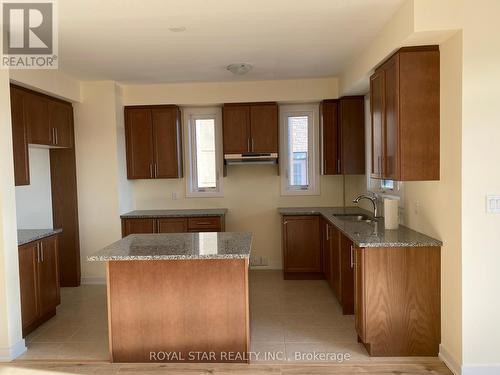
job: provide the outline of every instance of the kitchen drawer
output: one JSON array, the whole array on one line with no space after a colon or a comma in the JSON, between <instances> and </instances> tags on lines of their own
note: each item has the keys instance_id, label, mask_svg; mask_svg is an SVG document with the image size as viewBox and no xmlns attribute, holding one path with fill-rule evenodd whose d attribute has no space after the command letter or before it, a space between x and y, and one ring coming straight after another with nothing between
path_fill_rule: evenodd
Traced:
<instances>
[{"instance_id":1,"label":"kitchen drawer","mask_svg":"<svg viewBox=\"0 0 500 375\"><path fill-rule=\"evenodd\" d=\"M218 216L209 216L205 217L192 217L188 219L188 231L194 231L206 230L221 231L221 218Z\"/></svg>"}]
</instances>

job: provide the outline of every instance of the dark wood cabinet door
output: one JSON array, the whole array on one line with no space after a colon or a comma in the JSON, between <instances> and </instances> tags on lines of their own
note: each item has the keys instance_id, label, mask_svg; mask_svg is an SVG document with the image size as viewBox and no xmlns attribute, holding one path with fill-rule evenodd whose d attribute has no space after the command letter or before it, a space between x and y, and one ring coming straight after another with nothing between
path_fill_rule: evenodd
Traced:
<instances>
[{"instance_id":1,"label":"dark wood cabinet door","mask_svg":"<svg viewBox=\"0 0 500 375\"><path fill-rule=\"evenodd\" d=\"M38 242L33 242L19 247L19 272L20 286L21 304L22 324L23 330L35 322L39 316L38 291Z\"/></svg>"},{"instance_id":2,"label":"dark wood cabinet door","mask_svg":"<svg viewBox=\"0 0 500 375\"><path fill-rule=\"evenodd\" d=\"M45 97L27 92L25 95L24 105L25 111L24 110L26 124L28 131L28 135L29 143L41 145L53 145L53 133L49 124L48 105L48 101Z\"/></svg>"},{"instance_id":3,"label":"dark wood cabinet door","mask_svg":"<svg viewBox=\"0 0 500 375\"><path fill-rule=\"evenodd\" d=\"M166 108L156 108L152 109L153 134L154 150L154 178L178 178L182 177L181 135L180 120L180 110L176 107L168 107Z\"/></svg>"},{"instance_id":4,"label":"dark wood cabinet door","mask_svg":"<svg viewBox=\"0 0 500 375\"><path fill-rule=\"evenodd\" d=\"M355 259L354 263L355 269L355 278L354 276L355 283L354 287L355 293L355 308L354 306L355 314L355 327L358 335L363 342L366 342L366 334L365 336L366 328L365 314L364 285L364 256L363 249L359 248L355 248Z\"/></svg>"},{"instance_id":5,"label":"dark wood cabinet door","mask_svg":"<svg viewBox=\"0 0 500 375\"><path fill-rule=\"evenodd\" d=\"M40 307L40 313L42 316L54 310L60 302L59 287L58 262L58 247L57 236L51 236L40 241L40 256L38 264L39 295Z\"/></svg>"},{"instance_id":6,"label":"dark wood cabinet door","mask_svg":"<svg viewBox=\"0 0 500 375\"><path fill-rule=\"evenodd\" d=\"M235 154L250 152L251 143L250 134L250 107L247 105L225 105L223 108L223 142L224 154L237 153Z\"/></svg>"},{"instance_id":7,"label":"dark wood cabinet door","mask_svg":"<svg viewBox=\"0 0 500 375\"><path fill-rule=\"evenodd\" d=\"M139 218L135 219L122 219L122 236L125 237L131 234L148 234L156 232L156 219L144 218L145 219Z\"/></svg>"},{"instance_id":8,"label":"dark wood cabinet door","mask_svg":"<svg viewBox=\"0 0 500 375\"><path fill-rule=\"evenodd\" d=\"M322 171L324 175L334 175L340 173L339 166L340 156L338 147L339 143L338 114L338 101L325 101L321 103L322 132L323 162L322 160L323 166Z\"/></svg>"},{"instance_id":9,"label":"dark wood cabinet door","mask_svg":"<svg viewBox=\"0 0 500 375\"><path fill-rule=\"evenodd\" d=\"M283 216L283 223L284 265L285 272L308 273L321 273L321 265L320 220L319 216Z\"/></svg>"},{"instance_id":10,"label":"dark wood cabinet door","mask_svg":"<svg viewBox=\"0 0 500 375\"><path fill-rule=\"evenodd\" d=\"M188 231L187 218L158 218L157 221L158 233L184 233Z\"/></svg>"},{"instance_id":11,"label":"dark wood cabinet door","mask_svg":"<svg viewBox=\"0 0 500 375\"><path fill-rule=\"evenodd\" d=\"M154 178L153 135L152 114L151 109L145 108L125 108L125 124L126 146L127 170L128 179L147 179Z\"/></svg>"},{"instance_id":12,"label":"dark wood cabinet door","mask_svg":"<svg viewBox=\"0 0 500 375\"><path fill-rule=\"evenodd\" d=\"M364 96L353 96L349 97L343 97L339 99L339 121L340 143L340 173L348 175L358 175L365 174L365 125L364 100Z\"/></svg>"},{"instance_id":13,"label":"dark wood cabinet door","mask_svg":"<svg viewBox=\"0 0 500 375\"><path fill-rule=\"evenodd\" d=\"M263 153L278 153L278 107L276 103L267 103L265 104L256 104L250 106L250 133L251 137L250 146L252 152Z\"/></svg>"},{"instance_id":14,"label":"dark wood cabinet door","mask_svg":"<svg viewBox=\"0 0 500 375\"><path fill-rule=\"evenodd\" d=\"M340 275L341 285L341 301L343 313L345 315L349 315L354 314L354 246L352 241L345 236L341 234L341 241L340 258L341 262L340 267L341 277Z\"/></svg>"},{"instance_id":15,"label":"dark wood cabinet door","mask_svg":"<svg viewBox=\"0 0 500 375\"><path fill-rule=\"evenodd\" d=\"M73 109L71 105L53 100L49 100L48 104L49 126L53 132L53 145L60 147L70 148L73 147Z\"/></svg>"},{"instance_id":16,"label":"dark wood cabinet door","mask_svg":"<svg viewBox=\"0 0 500 375\"><path fill-rule=\"evenodd\" d=\"M321 220L322 228L322 254L323 258L322 262L323 268L323 272L326 280L332 285L331 264L331 225L325 219Z\"/></svg>"},{"instance_id":17,"label":"dark wood cabinet door","mask_svg":"<svg viewBox=\"0 0 500 375\"><path fill-rule=\"evenodd\" d=\"M384 142L383 133L385 118L385 108L384 99L385 95L384 80L384 71L382 70L372 75L370 83L371 111L372 126L371 163L371 175L375 178L383 178L383 168L384 154L383 156Z\"/></svg>"},{"instance_id":18,"label":"dark wood cabinet door","mask_svg":"<svg viewBox=\"0 0 500 375\"><path fill-rule=\"evenodd\" d=\"M388 179L397 180L399 179L398 130L399 114L398 115L399 101L399 83L397 63L397 55L385 64L384 71L385 103L384 137L384 143L385 147L384 154L384 169L383 177Z\"/></svg>"},{"instance_id":19,"label":"dark wood cabinet door","mask_svg":"<svg viewBox=\"0 0 500 375\"><path fill-rule=\"evenodd\" d=\"M21 90L11 86L10 92L11 102L12 135L13 139L13 156L14 162L15 184L17 186L30 184L28 145L28 130L26 124L24 112L24 92Z\"/></svg>"},{"instance_id":20,"label":"dark wood cabinet door","mask_svg":"<svg viewBox=\"0 0 500 375\"><path fill-rule=\"evenodd\" d=\"M338 300L340 301L342 300L341 289L341 273L340 260L341 234L338 229L332 226L331 231L331 278L332 282L331 282L333 290Z\"/></svg>"}]
</instances>

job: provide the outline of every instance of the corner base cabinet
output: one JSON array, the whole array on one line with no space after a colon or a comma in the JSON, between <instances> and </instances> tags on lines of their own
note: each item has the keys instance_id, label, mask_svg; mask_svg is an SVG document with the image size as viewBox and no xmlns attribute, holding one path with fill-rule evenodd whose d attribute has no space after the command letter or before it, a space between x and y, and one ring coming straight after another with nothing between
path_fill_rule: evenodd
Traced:
<instances>
[{"instance_id":1,"label":"corner base cabinet","mask_svg":"<svg viewBox=\"0 0 500 375\"><path fill-rule=\"evenodd\" d=\"M371 356L437 356L439 352L440 334L440 247L391 247L387 248L355 248L355 325L359 339L365 346Z\"/></svg>"},{"instance_id":2,"label":"corner base cabinet","mask_svg":"<svg viewBox=\"0 0 500 375\"><path fill-rule=\"evenodd\" d=\"M22 326L23 338L44 322L52 317L56 314L56 307L60 304L60 300L58 266L58 237L55 235L19 246L19 267L20 283Z\"/></svg>"}]
</instances>

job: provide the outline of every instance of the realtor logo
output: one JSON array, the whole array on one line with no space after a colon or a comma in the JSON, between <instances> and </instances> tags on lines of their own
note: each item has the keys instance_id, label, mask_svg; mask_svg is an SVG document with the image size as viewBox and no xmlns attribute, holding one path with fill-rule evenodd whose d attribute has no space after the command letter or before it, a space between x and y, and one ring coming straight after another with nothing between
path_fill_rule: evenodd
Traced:
<instances>
[{"instance_id":1,"label":"realtor logo","mask_svg":"<svg viewBox=\"0 0 500 375\"><path fill-rule=\"evenodd\" d=\"M1 0L2 22L2 40L3 44L1 60L1 64L2 68L16 69L57 69L57 53L56 12L54 0Z\"/></svg>"}]
</instances>

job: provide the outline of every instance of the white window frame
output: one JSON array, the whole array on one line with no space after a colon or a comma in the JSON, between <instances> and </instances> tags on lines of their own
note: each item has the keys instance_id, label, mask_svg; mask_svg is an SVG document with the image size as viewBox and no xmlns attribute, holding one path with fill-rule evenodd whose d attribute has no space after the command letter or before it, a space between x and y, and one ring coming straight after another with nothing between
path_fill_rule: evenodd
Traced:
<instances>
[{"instance_id":1,"label":"white window frame","mask_svg":"<svg viewBox=\"0 0 500 375\"><path fill-rule=\"evenodd\" d=\"M293 104L280 106L280 152L282 156L280 157L281 183L281 196L290 196L320 195L320 185L319 150L319 102L312 104ZM288 133L287 128L287 118L291 116L309 116L308 139L308 147L309 159L308 161L309 185L307 189L298 189L290 186L288 177L290 172L289 159Z\"/></svg>"},{"instance_id":2,"label":"white window frame","mask_svg":"<svg viewBox=\"0 0 500 375\"><path fill-rule=\"evenodd\" d=\"M190 198L209 197L223 197L223 180L222 176L223 168L222 141L222 111L220 107L197 107L195 108L191 107L189 108L183 108L183 138L185 141L184 150L184 154L186 177L186 197ZM195 119L215 119L215 142L216 164L216 182L217 187L214 189L196 189L196 183L197 173L195 141Z\"/></svg>"}]
</instances>

